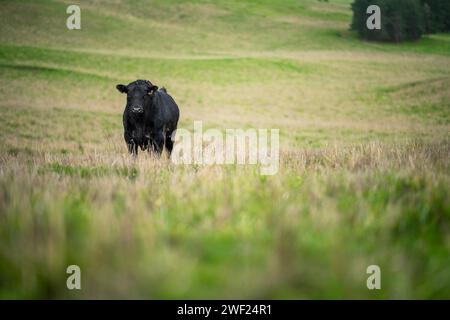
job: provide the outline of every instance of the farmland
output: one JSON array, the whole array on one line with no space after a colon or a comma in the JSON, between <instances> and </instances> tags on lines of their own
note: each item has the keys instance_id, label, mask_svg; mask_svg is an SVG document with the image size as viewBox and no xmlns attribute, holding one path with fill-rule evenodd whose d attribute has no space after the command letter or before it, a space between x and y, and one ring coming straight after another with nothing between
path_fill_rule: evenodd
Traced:
<instances>
[{"instance_id":1,"label":"farmland","mask_svg":"<svg viewBox=\"0 0 450 320\"><path fill-rule=\"evenodd\" d=\"M0 298L59 299L137 298L144 299L193 298L311 299L320 298L450 298L450 136L450 34L428 35L416 42L400 44L371 43L360 40L349 29L351 19L350 0L218 1L84 1L80 1L82 30L67 30L66 23L68 1L1 1L0 76ZM168 89L181 107L180 128L191 129L195 120L210 128L280 128L280 170L275 176L262 176L255 165L182 166L141 153L137 160L129 157L123 139L122 114L126 97L117 92L114 85L145 78ZM70 291L66 288L67 265L80 265L83 289ZM382 274L382 290L366 289L366 267L379 264Z\"/></svg>"}]
</instances>

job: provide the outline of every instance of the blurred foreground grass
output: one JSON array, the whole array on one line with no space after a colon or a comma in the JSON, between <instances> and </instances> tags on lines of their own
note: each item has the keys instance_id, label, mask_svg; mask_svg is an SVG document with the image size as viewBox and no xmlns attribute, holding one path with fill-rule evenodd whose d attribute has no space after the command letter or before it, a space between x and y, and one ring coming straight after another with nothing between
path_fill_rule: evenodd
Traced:
<instances>
[{"instance_id":1,"label":"blurred foreground grass","mask_svg":"<svg viewBox=\"0 0 450 320\"><path fill-rule=\"evenodd\" d=\"M281 173L272 177L260 176L256 169L249 167L181 167L172 165L169 161L142 157L137 162L114 154L76 157L65 155L34 154L32 164L27 154L3 155L0 184L1 204L0 280L2 297L42 298L97 297L128 298L389 298L448 297L450 276L448 248L450 243L449 223L448 174L449 140L433 143L382 144L373 143L347 147L334 145L318 150L313 149L283 153ZM65 267L71 264L80 265L82 272L82 291L70 292L65 287ZM372 264L380 265L382 272L382 291L372 292L365 287L366 267Z\"/></svg>"}]
</instances>

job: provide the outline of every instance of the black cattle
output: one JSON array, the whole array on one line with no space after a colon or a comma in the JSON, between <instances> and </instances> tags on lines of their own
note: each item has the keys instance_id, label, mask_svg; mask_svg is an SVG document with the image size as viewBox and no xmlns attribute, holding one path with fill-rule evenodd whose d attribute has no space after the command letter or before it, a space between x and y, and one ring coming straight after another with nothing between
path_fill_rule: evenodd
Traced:
<instances>
[{"instance_id":1,"label":"black cattle","mask_svg":"<svg viewBox=\"0 0 450 320\"><path fill-rule=\"evenodd\" d=\"M138 80L126 85L119 84L116 87L119 92L127 94L127 103L123 115L124 137L126 143L129 151L132 155L137 155L139 146L143 150L154 151L158 156L163 152L164 145L170 156L173 147L172 134L176 129L179 118L179 108L173 99L164 88L159 88L147 80Z\"/></svg>"}]
</instances>

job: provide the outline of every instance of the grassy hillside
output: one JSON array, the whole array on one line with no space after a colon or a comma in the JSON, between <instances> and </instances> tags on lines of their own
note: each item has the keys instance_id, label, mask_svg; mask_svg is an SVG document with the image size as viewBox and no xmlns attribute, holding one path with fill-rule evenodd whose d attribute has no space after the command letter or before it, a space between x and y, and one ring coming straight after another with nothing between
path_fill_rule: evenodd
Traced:
<instances>
[{"instance_id":1,"label":"grassy hillside","mask_svg":"<svg viewBox=\"0 0 450 320\"><path fill-rule=\"evenodd\" d=\"M72 1L1 1L0 71L0 298L450 298L450 203L449 199L450 111L450 36L446 34L427 36L417 42L398 45L362 42L349 29L351 19L350 0L219 1L115 1L78 1L81 8L82 30L66 30L66 8ZM137 160L129 159L123 139L121 116L126 98L115 90L115 85L143 78L168 89L181 107L181 127L192 130L193 120L202 120L205 127L232 128L280 128L280 172L274 176L261 176L254 166L176 166L168 160L141 155ZM66 289L67 265L78 264L82 271L82 291L70 291ZM382 269L382 291L368 291L366 268L375 263Z\"/></svg>"}]
</instances>

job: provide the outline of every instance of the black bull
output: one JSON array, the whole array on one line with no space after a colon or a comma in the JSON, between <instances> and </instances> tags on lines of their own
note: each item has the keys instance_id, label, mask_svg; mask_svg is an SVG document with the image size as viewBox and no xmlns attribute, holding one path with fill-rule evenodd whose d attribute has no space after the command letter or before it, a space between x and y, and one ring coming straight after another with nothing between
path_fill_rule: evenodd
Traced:
<instances>
[{"instance_id":1,"label":"black bull","mask_svg":"<svg viewBox=\"0 0 450 320\"><path fill-rule=\"evenodd\" d=\"M160 156L165 146L170 156L173 146L172 133L176 130L179 117L179 108L173 99L164 88L159 89L149 81L145 80L138 80L131 83L126 86L121 84L115 86L119 92L127 94L127 103L123 115L124 137L126 143L131 154L137 155L139 149L153 151Z\"/></svg>"}]
</instances>

